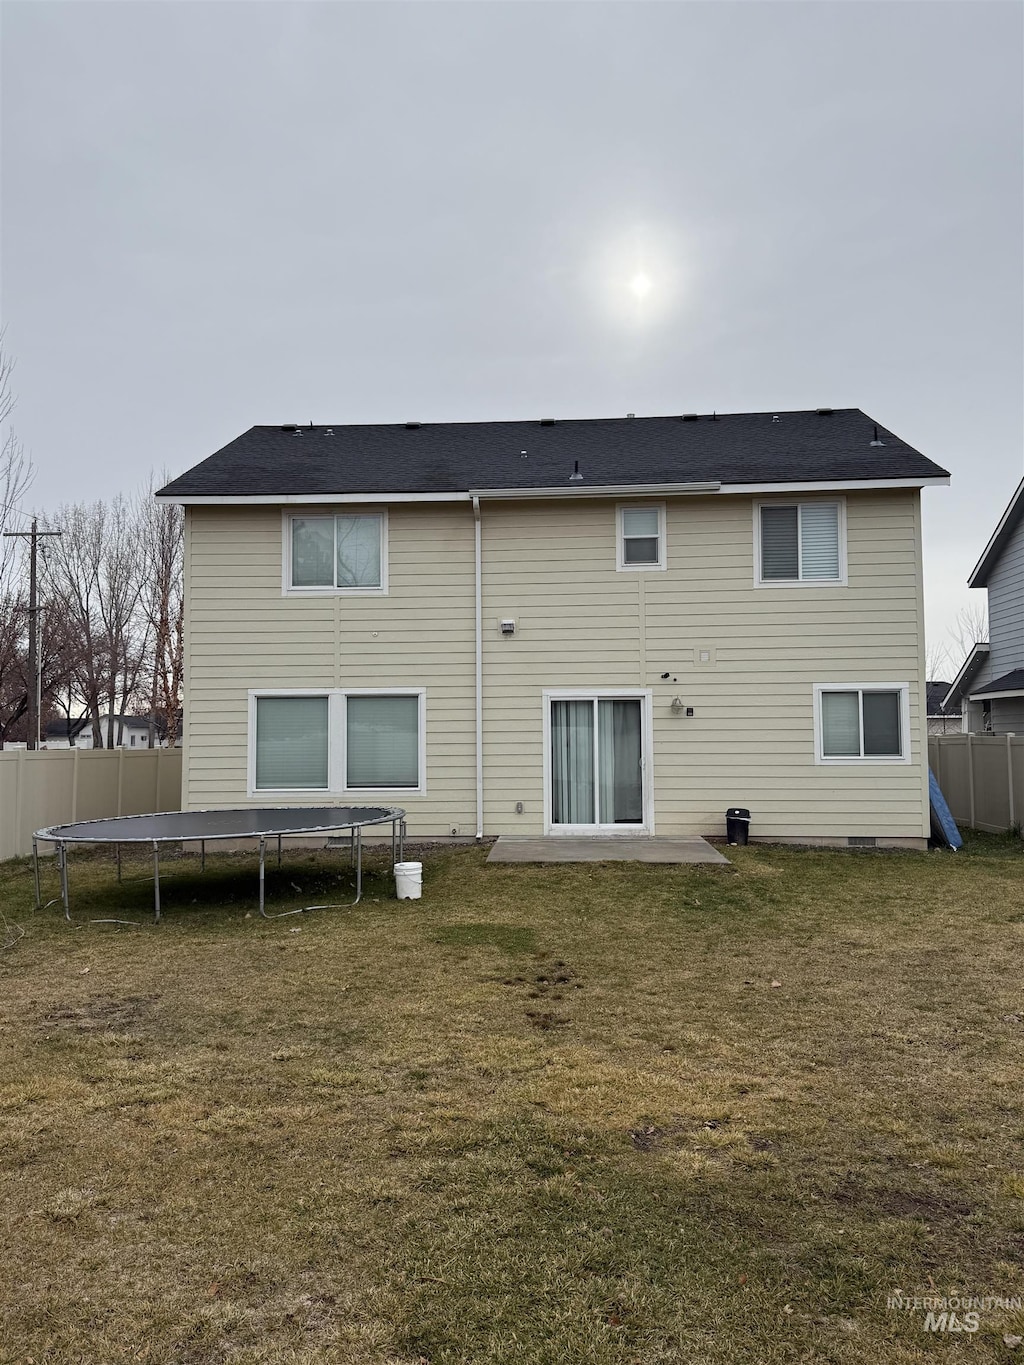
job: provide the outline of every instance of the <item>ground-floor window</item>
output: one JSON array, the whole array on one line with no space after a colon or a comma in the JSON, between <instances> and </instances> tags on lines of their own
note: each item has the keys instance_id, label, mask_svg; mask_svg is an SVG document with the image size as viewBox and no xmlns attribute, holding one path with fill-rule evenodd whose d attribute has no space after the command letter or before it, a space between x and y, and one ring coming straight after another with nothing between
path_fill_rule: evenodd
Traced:
<instances>
[{"instance_id":1,"label":"ground-floor window","mask_svg":"<svg viewBox=\"0 0 1024 1365\"><path fill-rule=\"evenodd\" d=\"M852 762L909 761L909 687L905 684L816 684L814 695L817 757L819 762Z\"/></svg>"},{"instance_id":2,"label":"ground-floor window","mask_svg":"<svg viewBox=\"0 0 1024 1365\"><path fill-rule=\"evenodd\" d=\"M361 690L332 689L318 692L256 691L250 693L249 745L249 791L317 791L347 793L378 791L422 792L425 786L425 689Z\"/></svg>"}]
</instances>

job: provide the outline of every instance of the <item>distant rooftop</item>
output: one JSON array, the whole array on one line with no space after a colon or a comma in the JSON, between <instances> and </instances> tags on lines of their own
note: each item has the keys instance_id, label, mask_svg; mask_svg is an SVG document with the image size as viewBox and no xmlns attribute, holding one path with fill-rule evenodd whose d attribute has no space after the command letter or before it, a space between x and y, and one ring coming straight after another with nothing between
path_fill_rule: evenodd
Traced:
<instances>
[{"instance_id":1,"label":"distant rooftop","mask_svg":"<svg viewBox=\"0 0 1024 1365\"><path fill-rule=\"evenodd\" d=\"M588 419L370 425L255 426L161 489L158 496L173 499L234 499L364 494L464 494L474 490L536 490L572 486L582 497L588 488L703 483L734 485L862 481L867 482L948 480L948 473L859 409Z\"/></svg>"}]
</instances>

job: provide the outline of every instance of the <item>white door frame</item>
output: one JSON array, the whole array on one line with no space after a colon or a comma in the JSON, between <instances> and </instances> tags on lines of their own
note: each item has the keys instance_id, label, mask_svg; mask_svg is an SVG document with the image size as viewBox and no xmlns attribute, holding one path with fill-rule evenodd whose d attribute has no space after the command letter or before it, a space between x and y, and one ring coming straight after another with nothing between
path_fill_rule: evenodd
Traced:
<instances>
[{"instance_id":1,"label":"white door frame","mask_svg":"<svg viewBox=\"0 0 1024 1365\"><path fill-rule=\"evenodd\" d=\"M543 714L544 832L546 836L577 836L585 835L629 837L654 835L655 829L653 794L653 761L652 688L589 688L544 689L542 693ZM553 701L593 701L603 699L638 700L641 704L641 782L644 822L636 824L596 824L570 825L553 823L551 807L551 705Z\"/></svg>"}]
</instances>

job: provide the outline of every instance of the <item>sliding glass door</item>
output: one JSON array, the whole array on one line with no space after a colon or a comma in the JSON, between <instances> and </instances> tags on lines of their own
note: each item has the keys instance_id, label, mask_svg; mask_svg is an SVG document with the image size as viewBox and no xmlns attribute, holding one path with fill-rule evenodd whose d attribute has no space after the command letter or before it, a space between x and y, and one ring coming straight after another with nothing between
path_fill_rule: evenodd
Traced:
<instances>
[{"instance_id":1,"label":"sliding glass door","mask_svg":"<svg viewBox=\"0 0 1024 1365\"><path fill-rule=\"evenodd\" d=\"M593 697L549 699L550 827L643 827L646 823L644 795L644 699L640 697Z\"/></svg>"}]
</instances>

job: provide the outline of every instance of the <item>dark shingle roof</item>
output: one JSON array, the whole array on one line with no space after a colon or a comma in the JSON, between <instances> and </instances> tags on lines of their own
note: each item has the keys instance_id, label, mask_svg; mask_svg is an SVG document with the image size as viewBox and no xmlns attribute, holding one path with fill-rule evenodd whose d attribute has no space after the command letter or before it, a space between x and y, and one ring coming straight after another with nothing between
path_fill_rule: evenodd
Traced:
<instances>
[{"instance_id":1,"label":"dark shingle roof","mask_svg":"<svg viewBox=\"0 0 1024 1365\"><path fill-rule=\"evenodd\" d=\"M567 486L577 460L583 479L578 489L607 485L653 485L713 481L729 484L937 478L948 473L879 424L876 432L883 445L872 445L877 424L858 409L842 409L823 416L814 411L703 416L696 420L668 417L570 420L345 426L293 428L255 426L159 491L161 496L186 498L361 493L457 493L475 489L534 489Z\"/></svg>"},{"instance_id":2,"label":"dark shingle roof","mask_svg":"<svg viewBox=\"0 0 1024 1365\"><path fill-rule=\"evenodd\" d=\"M926 685L927 701L927 716L937 716L944 713L944 700L951 687L951 683L944 681L928 681Z\"/></svg>"},{"instance_id":3,"label":"dark shingle roof","mask_svg":"<svg viewBox=\"0 0 1024 1365\"><path fill-rule=\"evenodd\" d=\"M1024 692L1024 669L1016 669L1004 675L983 687L976 690L971 690L971 697L980 697L990 694L997 694L1007 692Z\"/></svg>"}]
</instances>

